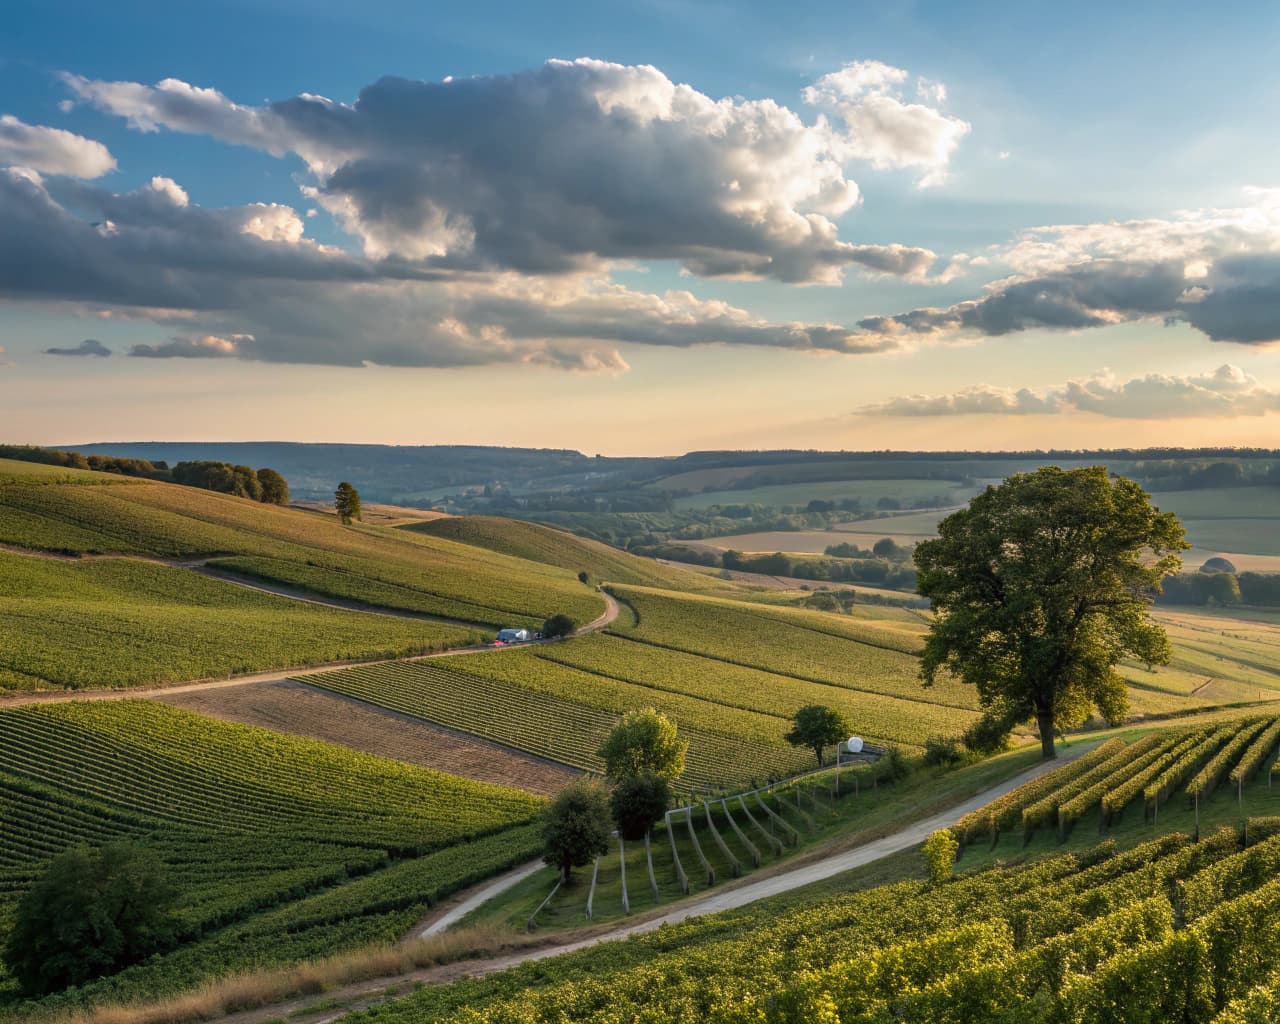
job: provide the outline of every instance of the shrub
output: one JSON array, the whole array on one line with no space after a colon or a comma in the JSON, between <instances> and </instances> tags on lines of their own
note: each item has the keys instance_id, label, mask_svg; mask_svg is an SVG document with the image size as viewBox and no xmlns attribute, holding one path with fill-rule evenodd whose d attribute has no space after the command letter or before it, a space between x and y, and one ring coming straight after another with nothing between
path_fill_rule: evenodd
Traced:
<instances>
[{"instance_id":1,"label":"shrub","mask_svg":"<svg viewBox=\"0 0 1280 1024\"><path fill-rule=\"evenodd\" d=\"M558 613L545 620L541 629L545 637L554 638L569 636L577 630L578 624L573 618L563 613Z\"/></svg>"},{"instance_id":2,"label":"shrub","mask_svg":"<svg viewBox=\"0 0 1280 1024\"><path fill-rule=\"evenodd\" d=\"M904 778L910 774L910 765L900 748L895 745L890 745L885 748L884 753L874 766L875 778L880 781L894 782Z\"/></svg>"},{"instance_id":3,"label":"shrub","mask_svg":"<svg viewBox=\"0 0 1280 1024\"><path fill-rule=\"evenodd\" d=\"M947 737L932 735L925 739L925 753L923 759L925 765L945 767L957 766L966 762L968 757L960 739L953 737Z\"/></svg>"},{"instance_id":4,"label":"shrub","mask_svg":"<svg viewBox=\"0 0 1280 1024\"><path fill-rule=\"evenodd\" d=\"M930 882L934 884L941 884L952 879L955 861L959 848L959 843L949 829L942 829L932 833L923 845L923 851Z\"/></svg>"},{"instance_id":5,"label":"shrub","mask_svg":"<svg viewBox=\"0 0 1280 1024\"><path fill-rule=\"evenodd\" d=\"M176 893L164 877L164 867L152 853L127 843L111 843L99 849L73 848L56 857L20 902L4 952L5 962L27 994L44 995L117 971L173 944L178 923L171 913Z\"/></svg>"}]
</instances>

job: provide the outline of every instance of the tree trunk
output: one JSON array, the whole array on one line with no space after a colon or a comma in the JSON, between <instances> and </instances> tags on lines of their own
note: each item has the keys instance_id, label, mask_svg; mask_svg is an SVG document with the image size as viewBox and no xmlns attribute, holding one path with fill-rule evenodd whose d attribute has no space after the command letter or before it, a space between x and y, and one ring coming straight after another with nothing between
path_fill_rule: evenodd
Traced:
<instances>
[{"instance_id":1,"label":"tree trunk","mask_svg":"<svg viewBox=\"0 0 1280 1024\"><path fill-rule=\"evenodd\" d=\"M1039 710L1036 715L1042 746L1042 757L1046 760L1056 759L1054 732L1054 716L1052 710Z\"/></svg>"},{"instance_id":2,"label":"tree trunk","mask_svg":"<svg viewBox=\"0 0 1280 1024\"><path fill-rule=\"evenodd\" d=\"M823 747L819 745L814 747L820 769L824 766Z\"/></svg>"}]
</instances>

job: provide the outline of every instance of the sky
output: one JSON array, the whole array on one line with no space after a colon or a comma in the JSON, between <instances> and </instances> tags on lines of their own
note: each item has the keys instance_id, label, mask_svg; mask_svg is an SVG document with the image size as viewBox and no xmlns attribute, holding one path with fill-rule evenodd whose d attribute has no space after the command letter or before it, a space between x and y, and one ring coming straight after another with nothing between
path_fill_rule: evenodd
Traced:
<instances>
[{"instance_id":1,"label":"sky","mask_svg":"<svg viewBox=\"0 0 1280 1024\"><path fill-rule=\"evenodd\" d=\"M325 0L187 4L10 1L0 42L0 441L283 440L562 447L620 456L722 448L983 449L1280 444L1280 63L1280 9L1265 3L756 3L630 0L607 3L336 4Z\"/></svg>"}]
</instances>

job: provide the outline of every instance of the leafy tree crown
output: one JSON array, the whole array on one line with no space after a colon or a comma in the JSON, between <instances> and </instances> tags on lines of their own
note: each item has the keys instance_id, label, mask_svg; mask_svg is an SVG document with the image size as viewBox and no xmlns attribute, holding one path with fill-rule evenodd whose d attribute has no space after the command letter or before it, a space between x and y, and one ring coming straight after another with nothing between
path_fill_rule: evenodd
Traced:
<instances>
[{"instance_id":1,"label":"leafy tree crown","mask_svg":"<svg viewBox=\"0 0 1280 1024\"><path fill-rule=\"evenodd\" d=\"M607 776L614 780L645 775L671 780L678 778L684 771L688 742L680 738L676 724L651 707L626 713L597 751L605 763Z\"/></svg>"},{"instance_id":2,"label":"leafy tree crown","mask_svg":"<svg viewBox=\"0 0 1280 1024\"><path fill-rule=\"evenodd\" d=\"M1045 467L993 486L939 524L938 537L915 548L919 592L932 600L935 614L922 658L922 679L929 686L944 670L975 686L989 718L1005 727L1037 718L1047 754L1051 756L1053 731L1081 723L1095 707L1112 723L1121 720L1129 709L1125 686L1114 666L1128 656L1150 664L1166 664L1171 653L1166 635L1150 617L1149 607L1165 576L1176 573L1181 563L1177 553L1189 546L1175 515L1158 511L1138 484L1123 478L1110 478L1104 466L1071 470Z\"/></svg>"}]
</instances>

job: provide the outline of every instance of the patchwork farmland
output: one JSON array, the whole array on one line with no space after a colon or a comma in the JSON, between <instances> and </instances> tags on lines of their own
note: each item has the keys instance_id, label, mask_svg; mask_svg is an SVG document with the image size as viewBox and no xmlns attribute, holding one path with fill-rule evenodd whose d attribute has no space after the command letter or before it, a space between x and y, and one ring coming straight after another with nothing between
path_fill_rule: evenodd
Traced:
<instances>
[{"instance_id":1,"label":"patchwork farmland","mask_svg":"<svg viewBox=\"0 0 1280 1024\"><path fill-rule=\"evenodd\" d=\"M382 513L381 524L343 526L323 511L280 508L154 481L12 462L0 464L0 733L0 935L51 859L66 850L124 841L154 853L181 896L180 942L161 954L60 995L29 1001L0 973L0 1009L45 1014L167 997L242 971L259 972L401 939L457 891L537 856L544 802L580 772L600 772L600 743L626 712L650 706L670 717L689 744L678 809L643 842L613 843L582 884L549 896L548 869L534 873L484 913L476 927L574 932L588 917L602 927L690 905L740 876L770 875L942 805L997 786L1030 763L1025 750L951 772L922 766L926 745L963 733L981 714L974 690L949 677L922 688L918 662L928 611L854 602L846 613L808 608L811 592L665 565L534 523ZM1125 666L1136 725L1052 774L962 820L963 864L980 873L1022 841L1038 855L1095 841L1099 828L1126 847L1173 829L1228 824L1269 812L1269 768L1280 734L1264 703L1280 696L1280 624L1261 616L1160 611L1175 646L1170 667ZM815 703L837 709L868 742L894 752L875 764L843 769L839 797L830 773L812 775L814 752L786 741L796 710ZM474 647L501 626L534 627L558 612L593 628L569 639L499 650ZM400 1006L395 1014L447 1014L452 988ZM475 1004L503 1020L502 998L480 983ZM569 965L538 982L549 994L574 975ZM1210 720L1175 718L1167 731L1150 733L1153 720L1208 711ZM694 927L692 945L717 940Z\"/></svg>"}]
</instances>

